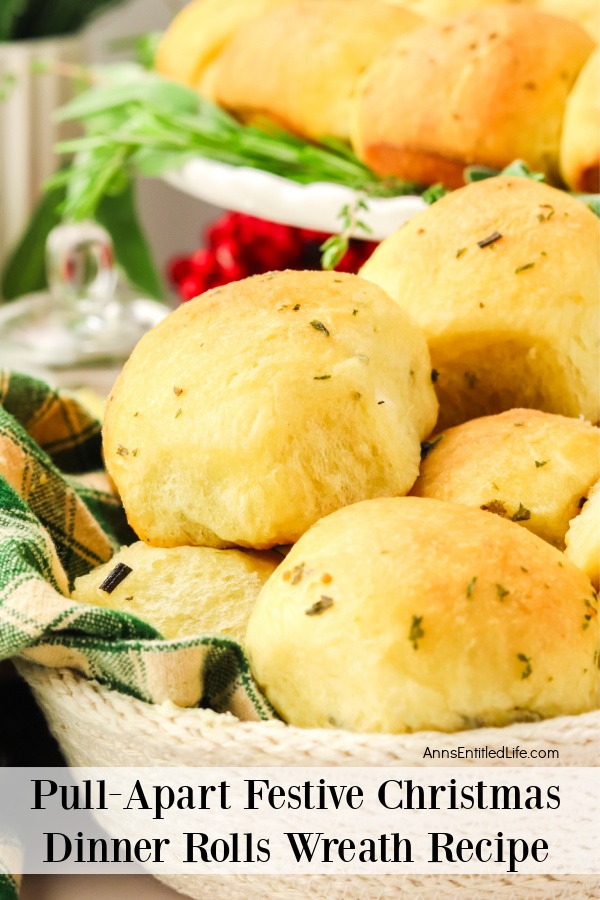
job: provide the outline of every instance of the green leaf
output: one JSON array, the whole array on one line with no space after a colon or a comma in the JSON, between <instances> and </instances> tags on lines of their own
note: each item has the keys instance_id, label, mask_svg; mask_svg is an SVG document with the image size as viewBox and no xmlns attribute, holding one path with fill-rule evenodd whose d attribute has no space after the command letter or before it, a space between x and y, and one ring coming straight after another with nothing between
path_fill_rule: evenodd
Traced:
<instances>
[{"instance_id":1,"label":"green leaf","mask_svg":"<svg viewBox=\"0 0 600 900\"><path fill-rule=\"evenodd\" d=\"M323 269L328 270L334 269L343 258L347 251L349 246L349 241L348 237L341 235L333 235L324 242L320 247L321 253L321 264Z\"/></svg>"},{"instance_id":2,"label":"green leaf","mask_svg":"<svg viewBox=\"0 0 600 900\"><path fill-rule=\"evenodd\" d=\"M154 69L157 51L164 33L156 31L141 35L136 38L134 45L134 50L135 60L146 69L150 70Z\"/></svg>"},{"instance_id":3,"label":"green leaf","mask_svg":"<svg viewBox=\"0 0 600 900\"><path fill-rule=\"evenodd\" d=\"M354 151L348 142L334 137L322 137L320 140L320 144L338 154L345 157L355 163L356 157Z\"/></svg>"},{"instance_id":4,"label":"green leaf","mask_svg":"<svg viewBox=\"0 0 600 900\"><path fill-rule=\"evenodd\" d=\"M596 216L600 217L600 194L591 194L575 193L574 196L587 205Z\"/></svg>"},{"instance_id":5,"label":"green leaf","mask_svg":"<svg viewBox=\"0 0 600 900\"><path fill-rule=\"evenodd\" d=\"M422 199L429 205L431 205L450 192L442 183L436 183L425 190L422 194Z\"/></svg>"},{"instance_id":6,"label":"green leaf","mask_svg":"<svg viewBox=\"0 0 600 900\"><path fill-rule=\"evenodd\" d=\"M374 180L356 184L355 187L361 188L366 195L370 198L381 198L413 195L422 195L425 189L425 185L396 178L387 178L381 181ZM374 177L371 172L372 179Z\"/></svg>"},{"instance_id":7,"label":"green leaf","mask_svg":"<svg viewBox=\"0 0 600 900\"><path fill-rule=\"evenodd\" d=\"M146 238L142 230L136 210L134 188L131 182L122 192L114 196L104 196L97 209L95 219L105 227L112 237L117 261L130 283L139 289L147 296L157 299L164 299L165 293L164 286L154 264Z\"/></svg>"},{"instance_id":8,"label":"green leaf","mask_svg":"<svg viewBox=\"0 0 600 900\"><path fill-rule=\"evenodd\" d=\"M88 177L78 164L82 160L78 156L71 168L72 176L67 185L67 197L62 211L64 219L77 221L94 218L98 205L104 197L114 193L113 186L116 181L122 188L123 182L123 174L127 161L127 153L125 148L119 147L115 149L112 145L108 144L98 151L98 157L92 166Z\"/></svg>"},{"instance_id":9,"label":"green leaf","mask_svg":"<svg viewBox=\"0 0 600 900\"><path fill-rule=\"evenodd\" d=\"M512 162L501 170L483 165L472 165L465 168L464 173L465 185L499 175L503 176L524 177L541 182L546 179L543 173L533 172L524 161L519 159Z\"/></svg>"},{"instance_id":10,"label":"green leaf","mask_svg":"<svg viewBox=\"0 0 600 900\"><path fill-rule=\"evenodd\" d=\"M60 109L58 116L59 121L83 119L133 103L148 104L174 112L196 112L198 108L198 98L194 91L184 86L144 72L143 76L129 83L93 87L77 96Z\"/></svg>"},{"instance_id":11,"label":"green leaf","mask_svg":"<svg viewBox=\"0 0 600 900\"><path fill-rule=\"evenodd\" d=\"M523 160L515 160L500 171L500 175L505 176L511 176L526 177L536 181L542 182L546 179L544 173L533 172Z\"/></svg>"},{"instance_id":12,"label":"green leaf","mask_svg":"<svg viewBox=\"0 0 600 900\"><path fill-rule=\"evenodd\" d=\"M151 32L135 35L129 35L111 40L109 45L111 51L127 52L129 56L133 55L136 62L145 69L152 70L155 66L155 60L158 47L163 36L163 32Z\"/></svg>"},{"instance_id":13,"label":"green leaf","mask_svg":"<svg viewBox=\"0 0 600 900\"><path fill-rule=\"evenodd\" d=\"M543 173L538 173L531 171L527 164L522 160L515 160L503 169L499 170L484 166L473 165L466 168L464 172L465 183L470 183L499 175L508 176L526 177L539 182L545 181L545 177ZM576 197L588 206L594 214L600 217L600 194L573 193L572 195Z\"/></svg>"},{"instance_id":14,"label":"green leaf","mask_svg":"<svg viewBox=\"0 0 600 900\"><path fill-rule=\"evenodd\" d=\"M161 175L168 171L172 171L179 168L187 162L197 158L197 154L193 151L161 151L152 147L148 147L137 151L132 158L132 162L136 172L140 175L148 177L156 177Z\"/></svg>"},{"instance_id":15,"label":"green leaf","mask_svg":"<svg viewBox=\"0 0 600 900\"><path fill-rule=\"evenodd\" d=\"M45 243L50 230L60 222L60 207L65 198L65 187L57 185L43 195L23 235L6 262L2 275L1 292L5 300L11 300L26 294L46 289L45 254Z\"/></svg>"},{"instance_id":16,"label":"green leaf","mask_svg":"<svg viewBox=\"0 0 600 900\"><path fill-rule=\"evenodd\" d=\"M354 229L363 231L366 234L371 234L373 229L365 222L357 218L354 223Z\"/></svg>"},{"instance_id":17,"label":"green leaf","mask_svg":"<svg viewBox=\"0 0 600 900\"><path fill-rule=\"evenodd\" d=\"M466 167L463 174L465 184L468 184L487 179L488 178L497 176L500 174L500 170L491 167L480 165L471 165Z\"/></svg>"}]
</instances>

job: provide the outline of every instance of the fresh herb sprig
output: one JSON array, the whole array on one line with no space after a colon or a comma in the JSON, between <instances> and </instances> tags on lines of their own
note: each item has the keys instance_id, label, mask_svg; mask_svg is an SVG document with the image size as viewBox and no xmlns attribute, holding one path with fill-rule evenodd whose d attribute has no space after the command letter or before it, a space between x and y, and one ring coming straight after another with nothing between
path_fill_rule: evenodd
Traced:
<instances>
[{"instance_id":1,"label":"fresh herb sprig","mask_svg":"<svg viewBox=\"0 0 600 900\"><path fill-rule=\"evenodd\" d=\"M499 175L504 176L508 176L525 177L542 183L545 179L544 173L533 172L523 160L517 159L512 162L501 170L487 166L481 165L469 165L464 171L464 179L466 184L472 183Z\"/></svg>"},{"instance_id":2,"label":"fresh herb sprig","mask_svg":"<svg viewBox=\"0 0 600 900\"><path fill-rule=\"evenodd\" d=\"M543 182L545 177L542 173L532 172L523 160L515 160L501 170L482 165L469 165L464 170L464 181L466 185L500 175L508 176L524 177ZM422 194L422 199L430 206L450 192L441 182L429 186Z\"/></svg>"},{"instance_id":3,"label":"fresh herb sprig","mask_svg":"<svg viewBox=\"0 0 600 900\"><path fill-rule=\"evenodd\" d=\"M331 236L320 246L322 268L327 270L335 268L341 261L348 250L351 237L360 231L367 235L371 233L371 228L359 215L361 211L368 211L368 205L364 195L358 194L353 202L343 206L338 216L342 221L342 229L340 233Z\"/></svg>"},{"instance_id":4,"label":"fresh herb sprig","mask_svg":"<svg viewBox=\"0 0 600 900\"><path fill-rule=\"evenodd\" d=\"M471 183L500 175L507 176L525 177L540 182L545 182L545 174L532 171L524 161L517 159L501 170L481 165L472 165L466 168L464 172L465 184ZM585 204L596 216L600 217L600 194L570 192L575 197ZM430 200L427 196L428 191L432 191L436 188L442 188L442 192L446 192L442 185L437 185L427 191L421 196L429 202L433 202L440 197L436 196ZM546 216L546 219L550 219L552 214Z\"/></svg>"},{"instance_id":5,"label":"fresh herb sprig","mask_svg":"<svg viewBox=\"0 0 600 900\"><path fill-rule=\"evenodd\" d=\"M380 179L354 155L350 148L338 141L328 140L318 146L270 124L262 127L243 124L187 87L168 81L155 73L140 70L131 66L117 66L98 72L96 85L78 96L61 110L60 119L82 121L86 131L85 136L59 144L58 151L75 155L72 165L56 176L52 184L67 183L67 199L64 210L65 217L76 220L92 217L102 195L119 193L137 175L158 176L198 156L238 166L247 166L268 171L300 183L329 182L345 185L369 195L399 195L415 193L417 185L398 179Z\"/></svg>"}]
</instances>

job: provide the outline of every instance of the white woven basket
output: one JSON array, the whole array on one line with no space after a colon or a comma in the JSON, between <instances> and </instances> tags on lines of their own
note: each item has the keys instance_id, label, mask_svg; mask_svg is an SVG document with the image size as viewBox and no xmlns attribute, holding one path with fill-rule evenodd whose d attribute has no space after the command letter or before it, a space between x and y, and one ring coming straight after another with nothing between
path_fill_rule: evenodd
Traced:
<instances>
[{"instance_id":1,"label":"white woven basket","mask_svg":"<svg viewBox=\"0 0 600 900\"><path fill-rule=\"evenodd\" d=\"M421 766L433 764L422 756L427 746L439 749L519 746L524 749L559 750L560 758L519 760L524 765L598 766L600 751L600 712L533 723L521 723L500 729L488 728L451 735L434 732L405 735L370 735L328 730L294 728L278 722L244 723L232 716L199 709L182 709L171 704L149 705L86 680L69 670L56 670L19 661L18 668L31 687L70 766L125 766L137 767L152 766ZM595 898L600 896L598 879L588 876L476 876L335 876L211 876L171 875L160 878L176 890L195 898L221 897L242 898L275 897L290 898L319 897L335 898L444 897L487 898L497 894L517 898ZM514 760L495 760L495 765L514 765ZM435 760L435 765L456 765L455 761ZM464 760L464 764L482 766L481 760Z\"/></svg>"}]
</instances>

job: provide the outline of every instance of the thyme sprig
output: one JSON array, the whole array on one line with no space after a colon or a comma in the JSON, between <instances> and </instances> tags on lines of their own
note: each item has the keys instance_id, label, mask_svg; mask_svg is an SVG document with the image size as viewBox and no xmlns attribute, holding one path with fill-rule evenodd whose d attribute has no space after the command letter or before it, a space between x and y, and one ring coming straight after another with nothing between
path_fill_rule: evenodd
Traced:
<instances>
[{"instance_id":1,"label":"thyme sprig","mask_svg":"<svg viewBox=\"0 0 600 900\"><path fill-rule=\"evenodd\" d=\"M348 250L351 237L359 230L366 234L370 234L372 230L364 220L359 217L360 213L369 209L366 198L364 194L357 194L354 201L343 206L338 216L342 221L342 230L337 234L331 236L320 246L322 268L327 270L335 268L341 261Z\"/></svg>"}]
</instances>

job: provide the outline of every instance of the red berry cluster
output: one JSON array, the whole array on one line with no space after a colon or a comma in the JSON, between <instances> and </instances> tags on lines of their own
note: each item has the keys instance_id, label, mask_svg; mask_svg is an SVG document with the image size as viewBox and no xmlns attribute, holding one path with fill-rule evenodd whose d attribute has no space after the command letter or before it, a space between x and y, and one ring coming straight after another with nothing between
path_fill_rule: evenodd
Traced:
<instances>
[{"instance_id":1,"label":"red berry cluster","mask_svg":"<svg viewBox=\"0 0 600 900\"><path fill-rule=\"evenodd\" d=\"M183 301L187 301L209 289L253 275L275 270L290 269L320 269L320 246L329 235L320 232L273 223L240 213L225 213L204 232L204 245L189 256L180 256L172 260L168 267L168 275ZM352 239L347 253L337 267L338 271L356 273L377 246L371 242Z\"/></svg>"}]
</instances>

